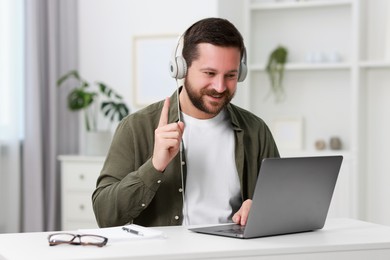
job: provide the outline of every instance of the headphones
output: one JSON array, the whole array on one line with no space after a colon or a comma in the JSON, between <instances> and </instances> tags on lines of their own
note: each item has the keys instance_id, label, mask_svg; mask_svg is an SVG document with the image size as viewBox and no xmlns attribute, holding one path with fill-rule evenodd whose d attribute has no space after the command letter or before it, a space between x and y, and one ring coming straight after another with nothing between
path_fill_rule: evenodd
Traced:
<instances>
[{"instance_id":1,"label":"headphones","mask_svg":"<svg viewBox=\"0 0 390 260\"><path fill-rule=\"evenodd\" d=\"M185 76L187 72L187 64L183 56L182 57L183 41L184 36L182 34L179 38L178 42L175 49L174 49L172 57L169 63L169 67L171 76L172 77L178 80L179 79L183 79ZM243 55L241 60L240 62L240 66L238 76L238 82L241 82L245 80L247 73L247 59L246 48L244 47Z\"/></svg>"}]
</instances>

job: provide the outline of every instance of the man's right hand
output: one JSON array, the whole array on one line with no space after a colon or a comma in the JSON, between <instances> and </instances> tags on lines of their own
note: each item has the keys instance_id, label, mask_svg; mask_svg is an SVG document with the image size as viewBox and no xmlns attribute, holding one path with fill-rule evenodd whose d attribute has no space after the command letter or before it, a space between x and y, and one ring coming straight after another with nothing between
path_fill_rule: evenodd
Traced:
<instances>
[{"instance_id":1,"label":"man's right hand","mask_svg":"<svg viewBox=\"0 0 390 260\"><path fill-rule=\"evenodd\" d=\"M163 172L172 159L176 156L180 149L181 142L184 129L184 123L182 122L172 123L168 124L168 118L170 102L169 98L166 98L163 106L158 126L155 132L155 139L153 155L152 160L153 165L157 171Z\"/></svg>"},{"instance_id":2,"label":"man's right hand","mask_svg":"<svg viewBox=\"0 0 390 260\"><path fill-rule=\"evenodd\" d=\"M246 225L250 209L251 209L252 201L251 199L246 199L242 204L241 208L233 215L232 219L234 223L244 226Z\"/></svg>"}]
</instances>

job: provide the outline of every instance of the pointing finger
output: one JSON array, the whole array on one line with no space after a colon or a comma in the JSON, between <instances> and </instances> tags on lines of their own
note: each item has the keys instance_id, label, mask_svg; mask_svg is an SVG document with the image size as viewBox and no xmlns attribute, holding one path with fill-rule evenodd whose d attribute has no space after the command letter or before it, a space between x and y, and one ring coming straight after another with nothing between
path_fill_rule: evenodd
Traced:
<instances>
[{"instance_id":1,"label":"pointing finger","mask_svg":"<svg viewBox=\"0 0 390 260\"><path fill-rule=\"evenodd\" d=\"M168 124L168 114L169 110L170 102L169 98L166 98L164 102L164 103L160 117L159 123L158 125L159 127L164 126Z\"/></svg>"}]
</instances>

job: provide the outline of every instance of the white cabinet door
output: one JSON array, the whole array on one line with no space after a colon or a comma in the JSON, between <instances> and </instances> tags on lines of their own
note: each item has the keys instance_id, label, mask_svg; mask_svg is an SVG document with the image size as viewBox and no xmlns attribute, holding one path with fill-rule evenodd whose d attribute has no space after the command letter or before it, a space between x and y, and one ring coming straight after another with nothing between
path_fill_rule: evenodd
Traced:
<instances>
[{"instance_id":1,"label":"white cabinet door","mask_svg":"<svg viewBox=\"0 0 390 260\"><path fill-rule=\"evenodd\" d=\"M61 206L62 212L61 216L62 230L75 230L85 228L98 228L92 206L92 194L96 186L96 182L102 168L104 160L104 157L74 156L60 156L59 159L61 162Z\"/></svg>"}]
</instances>

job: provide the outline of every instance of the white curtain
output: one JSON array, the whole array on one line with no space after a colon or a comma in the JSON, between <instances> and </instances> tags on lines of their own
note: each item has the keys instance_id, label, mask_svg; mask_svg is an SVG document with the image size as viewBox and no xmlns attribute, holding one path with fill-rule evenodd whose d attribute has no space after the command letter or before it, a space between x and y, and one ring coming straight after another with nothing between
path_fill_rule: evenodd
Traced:
<instances>
[{"instance_id":1,"label":"white curtain","mask_svg":"<svg viewBox=\"0 0 390 260\"><path fill-rule=\"evenodd\" d=\"M72 69L77 69L77 0L0 0L0 211L0 232L41 231L60 230L60 174L57 156L61 154L74 154L78 152L78 139L78 115L68 112L66 104L67 89L57 89L56 82L61 75Z\"/></svg>"},{"instance_id":2,"label":"white curtain","mask_svg":"<svg viewBox=\"0 0 390 260\"><path fill-rule=\"evenodd\" d=\"M78 153L78 116L67 111L65 94L62 89L57 89L56 82L60 75L72 69L77 69L77 0L62 1L58 0L25 0L26 13L25 18L26 33L25 48L26 61L25 72L25 107L25 137L23 151L23 205L22 209L23 231L36 231L59 230L60 226L60 177L59 166L57 158L58 154Z\"/></svg>"},{"instance_id":3,"label":"white curtain","mask_svg":"<svg viewBox=\"0 0 390 260\"><path fill-rule=\"evenodd\" d=\"M0 105L0 207L1 211L0 216L0 233L9 232L16 232L20 231L20 223L21 217L20 213L21 191L20 187L21 177L21 142L23 138L23 126L22 122L23 114L23 79L22 75L23 71L23 49L22 45L23 39L23 0L0 0Z\"/></svg>"}]
</instances>

